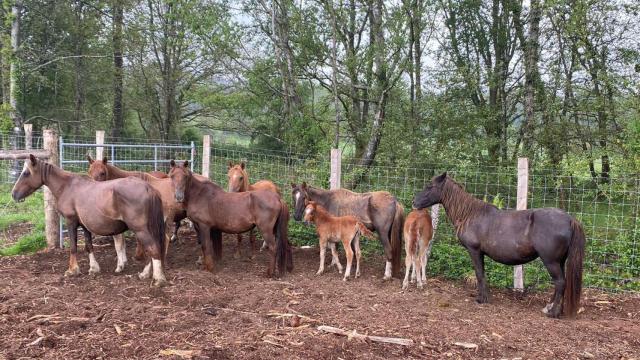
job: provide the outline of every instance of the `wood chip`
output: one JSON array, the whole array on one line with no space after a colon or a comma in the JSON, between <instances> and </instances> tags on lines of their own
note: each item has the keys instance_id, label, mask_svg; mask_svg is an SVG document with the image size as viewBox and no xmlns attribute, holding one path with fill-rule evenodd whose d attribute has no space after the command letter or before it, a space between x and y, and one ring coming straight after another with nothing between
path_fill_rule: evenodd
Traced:
<instances>
[{"instance_id":1,"label":"wood chip","mask_svg":"<svg viewBox=\"0 0 640 360\"><path fill-rule=\"evenodd\" d=\"M201 350L189 350L169 349L159 350L159 354L163 356L177 356L181 358L188 359L190 359L201 354Z\"/></svg>"},{"instance_id":2,"label":"wood chip","mask_svg":"<svg viewBox=\"0 0 640 360\"><path fill-rule=\"evenodd\" d=\"M467 349L472 349L476 350L478 349L478 345L473 343L459 342L455 342L454 345Z\"/></svg>"},{"instance_id":3,"label":"wood chip","mask_svg":"<svg viewBox=\"0 0 640 360\"><path fill-rule=\"evenodd\" d=\"M121 329L118 325L114 325L115 331L116 331L118 335L122 335L122 333L123 333Z\"/></svg>"}]
</instances>

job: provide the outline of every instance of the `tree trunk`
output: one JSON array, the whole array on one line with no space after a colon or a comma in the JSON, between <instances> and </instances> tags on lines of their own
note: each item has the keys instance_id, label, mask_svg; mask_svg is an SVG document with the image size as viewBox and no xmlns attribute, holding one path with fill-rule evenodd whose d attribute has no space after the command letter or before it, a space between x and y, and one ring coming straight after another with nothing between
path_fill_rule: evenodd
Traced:
<instances>
[{"instance_id":1,"label":"tree trunk","mask_svg":"<svg viewBox=\"0 0 640 360\"><path fill-rule=\"evenodd\" d=\"M23 119L18 101L18 81L21 77L20 62L19 53L21 37L21 22L22 0L15 0L11 8L12 19L11 28L11 43L12 57L10 65L9 93L10 115L15 127L21 128L23 123Z\"/></svg>"},{"instance_id":2,"label":"tree trunk","mask_svg":"<svg viewBox=\"0 0 640 360\"><path fill-rule=\"evenodd\" d=\"M525 59L525 124L523 124L523 147L524 153L527 157L532 158L533 152L532 146L533 138L532 130L535 125L535 111L537 83L539 79L538 64L539 34L541 15L541 9L540 0L531 0L530 8L529 21L528 37L524 45Z\"/></svg>"},{"instance_id":3,"label":"tree trunk","mask_svg":"<svg viewBox=\"0 0 640 360\"><path fill-rule=\"evenodd\" d=\"M122 32L124 20L123 13L123 0L113 0L113 27L112 42L113 46L114 76L113 88L114 94L112 117L112 129L111 133L112 137L116 138L122 135L124 126L123 103L123 53Z\"/></svg>"},{"instance_id":4,"label":"tree trunk","mask_svg":"<svg viewBox=\"0 0 640 360\"><path fill-rule=\"evenodd\" d=\"M83 118L83 111L85 99L84 86L84 61L82 57L84 48L84 34L83 13L84 3L78 0L76 3L75 15L76 37L75 36L74 53L75 56L74 63L75 82L74 87L74 122L71 126L75 135L78 136L81 128L80 124Z\"/></svg>"}]
</instances>

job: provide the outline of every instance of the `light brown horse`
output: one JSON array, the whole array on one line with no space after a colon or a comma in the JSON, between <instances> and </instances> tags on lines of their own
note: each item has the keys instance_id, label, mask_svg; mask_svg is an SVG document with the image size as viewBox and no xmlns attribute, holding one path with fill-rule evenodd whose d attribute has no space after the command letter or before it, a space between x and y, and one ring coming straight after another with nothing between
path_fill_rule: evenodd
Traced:
<instances>
[{"instance_id":1,"label":"light brown horse","mask_svg":"<svg viewBox=\"0 0 640 360\"><path fill-rule=\"evenodd\" d=\"M320 254L320 266L316 275L320 275L324 272L326 248L328 244L331 248L332 254L332 262L330 266L337 265L339 273L342 273L342 266L339 259L336 248L336 243L341 242L345 250L347 261L346 270L343 279L344 282L350 277L354 253L356 257L356 278L360 277L360 261L361 257L360 244L360 236L362 235L373 239L375 235L353 216L333 216L324 208L313 201L309 201L305 209L304 216L304 222L311 222L315 224L319 240Z\"/></svg>"},{"instance_id":2,"label":"light brown horse","mask_svg":"<svg viewBox=\"0 0 640 360\"><path fill-rule=\"evenodd\" d=\"M136 171L127 171L119 168L108 163L108 159L106 156L101 160L93 160L90 155L86 155L89 165L88 175L95 181L104 181L130 177L134 177L139 178L149 183L159 194L162 201L162 209L166 226L165 233L168 237L164 241L164 253L166 257L168 250L169 242L168 235L170 222L175 222L175 229L172 239L176 238L180 223L186 216L186 211L182 204L176 202L173 195L173 191L170 179L166 176L163 178L158 178L147 173ZM118 259L118 267L115 272L122 271L127 261L123 235L115 235L114 242ZM136 258L140 260L144 257L141 247L137 245L136 252Z\"/></svg>"},{"instance_id":3,"label":"light brown horse","mask_svg":"<svg viewBox=\"0 0 640 360\"><path fill-rule=\"evenodd\" d=\"M428 258L427 253L433 234L432 219L426 208L422 210L414 210L409 213L405 220L404 227L405 255L405 275L402 288L407 290L409 283L409 272L413 268L412 280L417 280L417 287L421 289L426 279L426 266Z\"/></svg>"},{"instance_id":4,"label":"light brown horse","mask_svg":"<svg viewBox=\"0 0 640 360\"><path fill-rule=\"evenodd\" d=\"M163 286L166 282L162 267L163 255L162 243L165 232L161 201L158 193L147 183L139 179L130 178L98 183L85 176L74 174L37 159L32 154L23 167L23 171L12 189L12 196L15 201L21 201L45 184L56 199L56 209L66 219L70 240L70 251L69 268L64 275L78 275L80 272L76 257L77 251L77 226L84 228L86 250L89 254L90 274L100 272L100 267L93 254L92 233L106 236L120 234L128 229L133 231L151 260L139 275L142 280L150 277L153 268L154 286Z\"/></svg>"},{"instance_id":5,"label":"light brown horse","mask_svg":"<svg viewBox=\"0 0 640 360\"><path fill-rule=\"evenodd\" d=\"M209 181L202 181L194 177L188 166L188 162L178 165L172 161L169 176L174 187L176 201L186 204L187 215L198 227L203 250L205 269L213 271L213 255L221 254L221 241L220 232L235 234L245 232L257 227L262 234L271 255L270 263L267 269L267 276L274 276L277 262L279 275L284 276L285 268L290 272L293 268L291 249L288 239L288 225L289 213L286 205L276 193L261 190L238 193L232 193L226 192L219 186Z\"/></svg>"},{"instance_id":6,"label":"light brown horse","mask_svg":"<svg viewBox=\"0 0 640 360\"><path fill-rule=\"evenodd\" d=\"M291 184L293 201L295 207L294 218L298 221L302 220L302 215L306 201L314 201L323 206L331 214L337 216L350 215L354 216L371 230L377 232L384 249L386 264L384 276L385 281L390 279L392 275L399 278L401 273L402 232L404 217L404 209L394 196L385 191L379 191L364 193L356 193L345 189L327 190L312 187L303 182L301 185Z\"/></svg>"},{"instance_id":7,"label":"light brown horse","mask_svg":"<svg viewBox=\"0 0 640 360\"><path fill-rule=\"evenodd\" d=\"M246 170L246 167L244 161L239 164L234 164L230 161L228 165L228 171L227 175L228 179L228 192L240 192L262 190L271 191L281 195L280 190L274 183L268 180L260 180L253 184L250 184L249 180L249 176ZM255 235L253 231L250 231L250 243L251 253L250 258L254 258L255 246ZM242 239L242 234L237 234L237 247L234 255L237 259L241 255L240 251ZM261 251L265 248L266 244L264 242Z\"/></svg>"}]
</instances>

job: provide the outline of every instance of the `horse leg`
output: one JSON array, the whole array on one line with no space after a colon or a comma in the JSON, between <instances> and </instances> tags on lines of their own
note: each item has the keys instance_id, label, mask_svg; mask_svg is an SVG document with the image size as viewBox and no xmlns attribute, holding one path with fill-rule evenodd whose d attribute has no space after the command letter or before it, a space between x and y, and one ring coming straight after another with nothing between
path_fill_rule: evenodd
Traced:
<instances>
[{"instance_id":1,"label":"horse leg","mask_svg":"<svg viewBox=\"0 0 640 360\"><path fill-rule=\"evenodd\" d=\"M275 233L267 231L262 231L263 238L264 238L268 245L269 257L270 261L266 273L266 277L270 277L274 276L276 267L276 244ZM281 277L285 274L280 274Z\"/></svg>"},{"instance_id":2,"label":"horse leg","mask_svg":"<svg viewBox=\"0 0 640 360\"><path fill-rule=\"evenodd\" d=\"M386 262L385 271L384 275L383 280L387 280L391 279L392 275L392 250L389 237L388 235L389 231L379 231L380 238L380 242L381 241L383 245Z\"/></svg>"},{"instance_id":3,"label":"horse leg","mask_svg":"<svg viewBox=\"0 0 640 360\"><path fill-rule=\"evenodd\" d=\"M548 317L555 318L559 317L562 311L562 306L561 302L565 287L564 268L563 264L556 262L551 262L543 261L543 262L549 273L554 283L555 287L554 293L551 299L551 303L547 304L542 310Z\"/></svg>"},{"instance_id":4,"label":"horse leg","mask_svg":"<svg viewBox=\"0 0 640 360\"><path fill-rule=\"evenodd\" d=\"M339 273L342 274L343 268L340 262L339 257L336 246L336 244L332 242L328 244L331 250L332 254L332 261L330 265L330 267L335 266L333 265L337 266Z\"/></svg>"},{"instance_id":5,"label":"horse leg","mask_svg":"<svg viewBox=\"0 0 640 360\"><path fill-rule=\"evenodd\" d=\"M413 262L414 273L416 273L416 276L417 286L420 290L421 289L423 288L423 284L422 263L420 253L414 255Z\"/></svg>"},{"instance_id":6,"label":"horse leg","mask_svg":"<svg viewBox=\"0 0 640 360\"><path fill-rule=\"evenodd\" d=\"M360 271L360 261L361 257L360 242L360 236L358 236L354 239L355 243L355 247L356 263L356 272L355 277L359 278L361 274Z\"/></svg>"},{"instance_id":7,"label":"horse leg","mask_svg":"<svg viewBox=\"0 0 640 360\"><path fill-rule=\"evenodd\" d=\"M409 251L406 252L405 263L405 275L402 286L402 289L407 289L409 285L409 278L412 267L413 261L413 254ZM414 269L414 274L415 272L415 267Z\"/></svg>"},{"instance_id":8,"label":"horse leg","mask_svg":"<svg viewBox=\"0 0 640 360\"><path fill-rule=\"evenodd\" d=\"M151 274L153 278L153 286L158 287L166 285L167 281L163 271L163 266L162 264L163 260L161 254L161 246L164 246L164 243L158 243L148 231L138 231L136 235L143 247L145 251L146 256L150 258L151 260L145 267L142 273L138 274L140 279L148 279Z\"/></svg>"},{"instance_id":9,"label":"horse leg","mask_svg":"<svg viewBox=\"0 0 640 360\"><path fill-rule=\"evenodd\" d=\"M320 275L324 272L325 258L326 249L327 243L322 239L324 238L320 238L320 264L319 269L316 274L316 275Z\"/></svg>"},{"instance_id":10,"label":"horse leg","mask_svg":"<svg viewBox=\"0 0 640 360\"><path fill-rule=\"evenodd\" d=\"M478 296L475 302L482 303L488 303L488 293L486 285L485 277L484 262L484 254L477 250L468 249L470 255L473 263L478 284Z\"/></svg>"},{"instance_id":11,"label":"horse leg","mask_svg":"<svg viewBox=\"0 0 640 360\"><path fill-rule=\"evenodd\" d=\"M255 257L255 240L256 240L255 236L255 232L252 228L249 233L250 243L250 254L249 258L252 259L256 258Z\"/></svg>"},{"instance_id":12,"label":"horse leg","mask_svg":"<svg viewBox=\"0 0 640 360\"><path fill-rule=\"evenodd\" d=\"M92 275L100 273L100 267L95 257L93 252L92 239L92 234L87 229L83 227L85 238L85 249L89 256L89 264L90 262L89 274Z\"/></svg>"},{"instance_id":13,"label":"horse leg","mask_svg":"<svg viewBox=\"0 0 640 360\"><path fill-rule=\"evenodd\" d=\"M237 234L237 245L236 250L234 254L234 258L236 259L240 258L241 254L241 250L242 234Z\"/></svg>"},{"instance_id":14,"label":"horse leg","mask_svg":"<svg viewBox=\"0 0 640 360\"><path fill-rule=\"evenodd\" d=\"M206 271L213 272L214 267L213 252L213 247L210 227L199 224L198 226L200 233L201 246L203 255L203 264Z\"/></svg>"},{"instance_id":15,"label":"horse leg","mask_svg":"<svg viewBox=\"0 0 640 360\"><path fill-rule=\"evenodd\" d=\"M343 241L343 246L345 250L347 261L345 272L343 279L343 281L347 281L351 273L352 262L353 262L354 253L351 247L351 241Z\"/></svg>"},{"instance_id":16,"label":"horse leg","mask_svg":"<svg viewBox=\"0 0 640 360\"><path fill-rule=\"evenodd\" d=\"M181 220L178 220L174 222L174 229L173 234L171 237L171 242L176 242L178 238L177 236L181 224Z\"/></svg>"},{"instance_id":17,"label":"horse leg","mask_svg":"<svg viewBox=\"0 0 640 360\"><path fill-rule=\"evenodd\" d=\"M123 234L113 235L114 242L114 246L116 251L117 259L117 266L114 273L119 273L123 271L125 266L127 262L125 241Z\"/></svg>"},{"instance_id":18,"label":"horse leg","mask_svg":"<svg viewBox=\"0 0 640 360\"><path fill-rule=\"evenodd\" d=\"M78 221L71 220L67 220L67 225L70 241L70 250L69 267L64 276L75 276L80 274L80 270L77 261L77 233Z\"/></svg>"}]
</instances>

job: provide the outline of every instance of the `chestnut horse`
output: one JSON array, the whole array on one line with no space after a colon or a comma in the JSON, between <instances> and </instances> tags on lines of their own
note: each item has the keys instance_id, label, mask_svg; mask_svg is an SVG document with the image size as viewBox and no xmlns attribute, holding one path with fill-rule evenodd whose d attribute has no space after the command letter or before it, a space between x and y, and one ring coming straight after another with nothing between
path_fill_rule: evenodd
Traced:
<instances>
[{"instance_id":1,"label":"chestnut horse","mask_svg":"<svg viewBox=\"0 0 640 360\"><path fill-rule=\"evenodd\" d=\"M128 229L132 230L148 255L152 260L148 263L139 277L146 280L153 269L154 286L163 286L166 282L162 267L163 255L163 240L165 232L161 200L157 192L146 182L134 178L120 179L108 182L96 183L88 177L70 173L48 163L41 161L30 155L24 166L23 171L12 189L12 196L15 201L22 200L44 185L48 187L56 199L56 210L66 219L70 240L70 251L69 268L64 275L78 275L80 272L76 257L77 251L77 227L82 227L85 234L85 248L89 255L90 267L89 274L97 273L101 270L93 254L92 233L106 236L120 234Z\"/></svg>"},{"instance_id":2,"label":"chestnut horse","mask_svg":"<svg viewBox=\"0 0 640 360\"><path fill-rule=\"evenodd\" d=\"M204 265L207 270L213 271L213 255L219 256L221 252L221 239L220 232L235 234L245 232L257 227L261 232L271 255L270 263L267 269L267 276L274 276L277 262L279 275L284 276L285 268L291 272L293 268L291 249L288 239L288 228L289 212L286 205L276 193L261 190L238 193L230 193L225 191L219 186L209 181L203 181L195 177L188 167L188 161L181 164L176 164L172 161L169 174L174 188L176 201L185 204L188 217L198 226L204 257Z\"/></svg>"},{"instance_id":3,"label":"chestnut horse","mask_svg":"<svg viewBox=\"0 0 640 360\"><path fill-rule=\"evenodd\" d=\"M426 279L426 268L428 257L427 251L430 247L429 245L433 236L432 219L427 209L421 210L414 210L409 213L405 219L403 235L405 243L405 275L402 288L407 290L409 283L409 274L411 269L413 269L412 280L417 280L417 287L421 289Z\"/></svg>"},{"instance_id":4,"label":"chestnut horse","mask_svg":"<svg viewBox=\"0 0 640 360\"><path fill-rule=\"evenodd\" d=\"M294 217L297 221L301 221L306 202L314 201L324 207L331 214L336 216L353 215L368 228L378 233L381 242L384 248L386 263L384 278L386 280L390 279L392 274L396 277L401 277L401 265L402 233L404 217L404 210L401 204L389 192L381 191L362 193L356 193L345 189L325 190L308 186L304 181L301 185L291 184L293 201L295 208Z\"/></svg>"},{"instance_id":5,"label":"chestnut horse","mask_svg":"<svg viewBox=\"0 0 640 360\"><path fill-rule=\"evenodd\" d=\"M492 205L475 198L467 192L445 172L441 175L434 177L424 190L416 195L413 202L415 208L421 209L437 204L442 204L449 218L456 229L456 233L461 243L468 251L473 262L478 283L479 293L476 301L480 303L488 303L488 293L484 270L484 255L502 264L513 265L525 264L540 257L552 278L555 288L551 302L542 311L550 317L558 317L563 311L570 317L575 317L578 311L581 293L585 237L582 227L578 221L561 209L555 208L548 208L521 210L501 210Z\"/></svg>"},{"instance_id":6,"label":"chestnut horse","mask_svg":"<svg viewBox=\"0 0 640 360\"><path fill-rule=\"evenodd\" d=\"M345 273L343 279L345 282L350 276L354 253L356 257L356 278L360 277L360 261L361 257L360 244L360 236L362 235L373 239L375 235L353 216L348 215L344 216L333 216L326 211L322 206L313 201L309 201L305 209L304 216L304 222L311 222L315 224L319 240L320 254L320 266L316 275L320 275L324 272L326 248L328 244L332 252L332 262L330 266L337 265L339 273L342 273L342 266L339 259L336 248L336 243L341 242L345 250L347 261Z\"/></svg>"},{"instance_id":7,"label":"chestnut horse","mask_svg":"<svg viewBox=\"0 0 640 360\"><path fill-rule=\"evenodd\" d=\"M179 226L182 219L186 218L186 211L182 205L176 202L173 195L173 191L170 179L166 176L163 178L158 178L147 173L136 171L127 171L119 168L108 163L108 158L104 156L103 160L93 160L90 155L86 155L89 165L88 175L95 181L104 181L130 177L137 177L149 183L159 194L162 201L162 208L165 218L165 223L167 227L164 234L168 235L168 229L170 222L175 222L175 230L172 239L176 239ZM124 243L124 239L122 235L117 235L113 237L119 263L116 272L122 271L126 263L126 253ZM144 257L141 247L137 245L136 252L136 258L140 260ZM169 239L164 239L164 255L167 255L169 243Z\"/></svg>"},{"instance_id":8,"label":"chestnut horse","mask_svg":"<svg viewBox=\"0 0 640 360\"><path fill-rule=\"evenodd\" d=\"M271 191L281 195L280 190L274 183L268 180L261 180L251 185L249 181L249 176L246 170L246 167L244 162L235 165L230 161L228 165L228 171L227 175L228 179L228 192L240 192L262 190ZM251 253L250 258L254 258L255 246L255 235L253 231L250 231L250 243ZM241 254L240 251L242 239L242 234L237 234L237 248L234 257L239 258ZM266 243L263 243L261 251L265 248Z\"/></svg>"}]
</instances>

